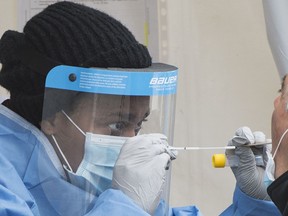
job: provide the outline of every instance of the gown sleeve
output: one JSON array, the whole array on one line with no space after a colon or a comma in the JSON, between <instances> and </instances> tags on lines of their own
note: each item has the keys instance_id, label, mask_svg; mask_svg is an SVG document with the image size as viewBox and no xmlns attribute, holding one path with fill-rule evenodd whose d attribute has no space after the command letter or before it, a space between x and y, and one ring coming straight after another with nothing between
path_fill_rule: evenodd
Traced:
<instances>
[{"instance_id":1,"label":"gown sleeve","mask_svg":"<svg viewBox=\"0 0 288 216\"><path fill-rule=\"evenodd\" d=\"M149 216L149 214L147 213L135 204L123 193L119 190L109 189L105 191L96 199L96 200L92 208L85 216L108 216L106 215L115 216L136 216L134 215L141 216Z\"/></svg>"},{"instance_id":2,"label":"gown sleeve","mask_svg":"<svg viewBox=\"0 0 288 216\"><path fill-rule=\"evenodd\" d=\"M280 212L279 211L272 201L260 200L253 198L249 196L244 193L236 186L233 197L233 203L225 210L219 215L222 216L260 216L258 215L265 216L281 216Z\"/></svg>"},{"instance_id":3,"label":"gown sleeve","mask_svg":"<svg viewBox=\"0 0 288 216\"><path fill-rule=\"evenodd\" d=\"M23 183L21 178L17 175L15 175L15 171L13 166L4 159L0 153L0 165L1 163L0 170L1 175L0 178L0 216L11 216L9 215L17 216L36 216L40 215L38 208L34 200L27 191Z\"/></svg>"}]
</instances>

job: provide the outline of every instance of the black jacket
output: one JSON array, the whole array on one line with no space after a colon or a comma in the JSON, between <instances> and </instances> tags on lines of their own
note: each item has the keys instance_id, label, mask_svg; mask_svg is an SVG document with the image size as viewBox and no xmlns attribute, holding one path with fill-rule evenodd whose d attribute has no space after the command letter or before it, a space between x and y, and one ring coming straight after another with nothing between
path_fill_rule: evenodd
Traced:
<instances>
[{"instance_id":1,"label":"black jacket","mask_svg":"<svg viewBox=\"0 0 288 216\"><path fill-rule=\"evenodd\" d=\"M278 208L282 214L284 216L288 216L288 171L282 175L273 182L267 189L267 191L272 200Z\"/></svg>"}]
</instances>

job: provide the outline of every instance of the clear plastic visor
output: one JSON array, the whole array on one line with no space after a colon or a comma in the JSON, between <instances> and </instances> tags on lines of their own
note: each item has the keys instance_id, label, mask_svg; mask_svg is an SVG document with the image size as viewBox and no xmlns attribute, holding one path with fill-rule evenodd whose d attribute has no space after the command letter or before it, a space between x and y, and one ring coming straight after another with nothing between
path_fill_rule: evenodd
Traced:
<instances>
[{"instance_id":1,"label":"clear plastic visor","mask_svg":"<svg viewBox=\"0 0 288 216\"><path fill-rule=\"evenodd\" d=\"M46 87L43 112L43 120L54 118L56 114L62 115L62 110L76 123L83 132L88 132L106 135L131 137L138 134L151 133L163 133L168 137L170 146L172 144L176 95L177 69L173 66L157 63L148 68L138 69L109 69L93 68L89 69L85 68L66 66L58 66L51 70L48 75L46 81Z\"/></svg>"},{"instance_id":2,"label":"clear plastic visor","mask_svg":"<svg viewBox=\"0 0 288 216\"><path fill-rule=\"evenodd\" d=\"M165 134L168 138L169 145L173 145L173 134L177 80L177 68L164 64L154 64L150 67L141 69L121 69L85 68L66 66L57 66L50 71L46 79L46 86L43 111L42 124L42 129L49 139L51 132L51 128L46 125L53 126L53 136L58 140L61 147L74 172L76 172L85 152L85 134L88 133L111 136L132 137L140 134L157 133ZM167 172L167 182L162 197L167 205L169 201L170 171ZM64 150L68 148L73 148L73 151ZM65 164L59 153L58 155L60 159ZM55 146L50 138L51 144Z\"/></svg>"}]
</instances>

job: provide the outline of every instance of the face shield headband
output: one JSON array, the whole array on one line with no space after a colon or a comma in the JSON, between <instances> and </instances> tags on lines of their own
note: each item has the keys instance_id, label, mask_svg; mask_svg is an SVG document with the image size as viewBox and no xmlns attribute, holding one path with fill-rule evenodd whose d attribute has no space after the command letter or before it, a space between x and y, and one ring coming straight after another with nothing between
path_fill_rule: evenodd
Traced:
<instances>
[{"instance_id":1,"label":"face shield headband","mask_svg":"<svg viewBox=\"0 0 288 216\"><path fill-rule=\"evenodd\" d=\"M178 70L176 67L170 65L159 63L154 63L149 68L137 68L133 69L127 68L85 68L70 66L55 66L48 74L46 80L46 88L51 88L83 92L102 94L122 95L133 96L143 96L166 95L171 95L176 94Z\"/></svg>"}]
</instances>

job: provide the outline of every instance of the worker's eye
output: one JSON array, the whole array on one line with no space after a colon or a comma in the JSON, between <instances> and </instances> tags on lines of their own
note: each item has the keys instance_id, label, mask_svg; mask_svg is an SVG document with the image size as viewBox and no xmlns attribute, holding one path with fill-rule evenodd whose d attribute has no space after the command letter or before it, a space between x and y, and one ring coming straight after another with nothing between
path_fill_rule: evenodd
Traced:
<instances>
[{"instance_id":1,"label":"worker's eye","mask_svg":"<svg viewBox=\"0 0 288 216\"><path fill-rule=\"evenodd\" d=\"M116 123L109 124L109 129L110 127L111 131L120 131L124 129L125 129L125 128L127 124L124 122L114 122Z\"/></svg>"}]
</instances>

